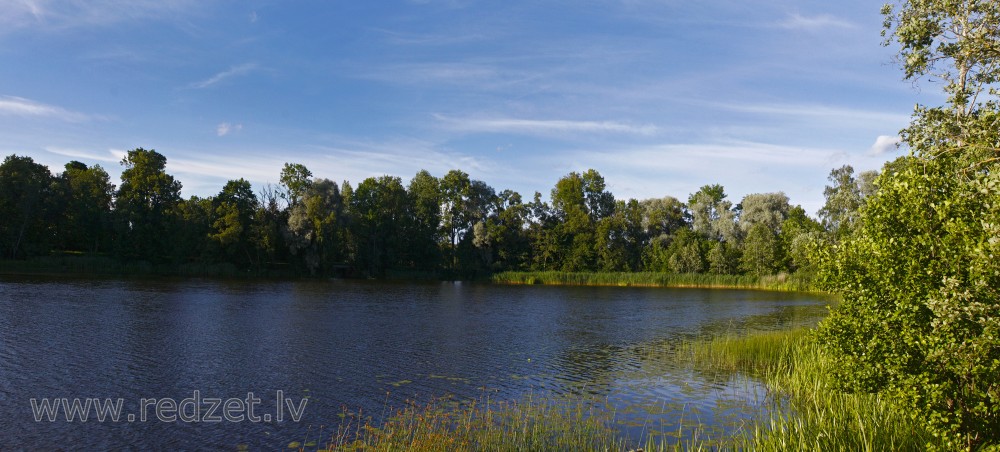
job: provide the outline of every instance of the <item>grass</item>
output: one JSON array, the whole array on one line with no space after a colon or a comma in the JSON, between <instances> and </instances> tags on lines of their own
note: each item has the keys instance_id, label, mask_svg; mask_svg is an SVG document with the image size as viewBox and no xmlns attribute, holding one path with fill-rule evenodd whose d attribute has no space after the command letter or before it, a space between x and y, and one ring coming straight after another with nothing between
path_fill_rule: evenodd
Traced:
<instances>
[{"instance_id":1,"label":"grass","mask_svg":"<svg viewBox=\"0 0 1000 452\"><path fill-rule=\"evenodd\" d=\"M502 451L532 451L555 450L578 451L601 450L701 450L700 442L696 439L687 443L668 446L650 443L641 448L632 447L612 428L613 414L590 409L582 402L558 402L546 399L529 398L520 403L500 402L485 400L456 407L440 401L422 406L412 404L394 413L378 427L359 415L347 414L328 442L317 446L323 451L475 451L479 450ZM292 443L288 447L306 449L313 444L307 438L305 442Z\"/></svg>"},{"instance_id":2,"label":"grass","mask_svg":"<svg viewBox=\"0 0 1000 452\"><path fill-rule=\"evenodd\" d=\"M728 336L691 344L685 347L695 365L746 373L760 379L776 394L783 405L767 418L761 419L749 429L748 443L752 449L767 451L806 450L898 451L903 450L925 450L936 443L935 439L890 398L879 394L855 394L839 391L829 376L831 363L804 328L792 330L758 333L742 336Z\"/></svg>"},{"instance_id":3,"label":"grass","mask_svg":"<svg viewBox=\"0 0 1000 452\"><path fill-rule=\"evenodd\" d=\"M720 288L757 289L781 291L808 291L813 290L809 282L804 278L794 275L783 274L762 276L742 275L723 275L696 273L681 274L656 272L578 272L540 271L538 272L503 272L493 275L492 282L502 284L582 285L595 286L676 287L681 288Z\"/></svg>"}]
</instances>

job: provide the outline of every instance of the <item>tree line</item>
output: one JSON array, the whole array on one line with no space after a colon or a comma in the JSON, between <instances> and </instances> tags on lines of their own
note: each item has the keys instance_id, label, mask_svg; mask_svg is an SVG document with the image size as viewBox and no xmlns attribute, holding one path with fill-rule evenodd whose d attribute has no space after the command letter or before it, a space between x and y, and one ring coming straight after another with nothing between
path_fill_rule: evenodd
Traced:
<instances>
[{"instance_id":1,"label":"tree line","mask_svg":"<svg viewBox=\"0 0 1000 452\"><path fill-rule=\"evenodd\" d=\"M60 253L102 255L124 262L147 262L155 265L224 264L248 274L288 274L378 277L395 274L471 279L506 270L641 271L758 275L812 271L809 244L845 235L856 221L858 209L870 191L874 173L855 174L849 165L833 170L819 222L781 193L749 194L734 206L721 185L706 185L683 201L670 196L643 200L616 200L598 171L572 172L558 179L547 200L537 191L529 201L513 190L500 191L458 169L437 177L422 169L405 185L398 176L371 177L356 185L317 177L303 164L285 163L277 185L265 185L256 193L246 179L229 180L216 196L182 198L180 181L166 172L167 157L155 151L136 147L122 159L121 183L115 186L104 168L71 160L58 175L26 156L8 155L0 166L0 248L5 259L23 259Z\"/></svg>"}]
</instances>

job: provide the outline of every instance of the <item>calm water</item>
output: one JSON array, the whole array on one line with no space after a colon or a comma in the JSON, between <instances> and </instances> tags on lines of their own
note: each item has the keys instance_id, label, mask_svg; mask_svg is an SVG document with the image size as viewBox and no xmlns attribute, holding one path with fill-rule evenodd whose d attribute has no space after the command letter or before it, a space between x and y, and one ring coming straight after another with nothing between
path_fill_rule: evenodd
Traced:
<instances>
[{"instance_id":1,"label":"calm water","mask_svg":"<svg viewBox=\"0 0 1000 452\"><path fill-rule=\"evenodd\" d=\"M760 387L742 378L694 371L671 360L671 346L681 340L731 330L770 329L815 322L825 301L813 296L753 291L718 290L505 286L450 283L402 284L348 281L296 282L142 281L0 278L0 414L0 450L29 448L118 449L235 449L240 445L277 451L302 438L317 439L321 424L327 433L345 411L362 411L375 417L410 400L422 401L450 395L459 400L481 398L516 400L535 393L600 400L603 408L615 411L622 430L633 437L661 431L676 431L678 423L703 422L720 428L745 414L745 404L759 403ZM147 422L80 422L34 421L30 398L124 398L123 415L139 413L140 398L190 398L196 389L202 397L245 398L249 391L262 399L255 414L274 413L278 389L294 403L309 397L301 422L276 422L168 423L155 420L150 406Z\"/></svg>"}]
</instances>

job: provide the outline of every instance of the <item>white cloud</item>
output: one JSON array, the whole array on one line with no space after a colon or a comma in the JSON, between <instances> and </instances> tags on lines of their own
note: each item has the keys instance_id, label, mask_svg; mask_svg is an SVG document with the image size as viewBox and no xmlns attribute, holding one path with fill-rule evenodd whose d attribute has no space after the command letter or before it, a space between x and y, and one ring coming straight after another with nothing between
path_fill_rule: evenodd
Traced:
<instances>
[{"instance_id":1,"label":"white cloud","mask_svg":"<svg viewBox=\"0 0 1000 452\"><path fill-rule=\"evenodd\" d=\"M72 158L94 161L119 163L125 156L127 152L110 148L106 153L98 153L70 148L56 147L54 146L44 147L44 150L50 153Z\"/></svg>"},{"instance_id":2,"label":"white cloud","mask_svg":"<svg viewBox=\"0 0 1000 452\"><path fill-rule=\"evenodd\" d=\"M64 29L82 26L100 26L109 25L128 20L143 20L178 16L201 7L205 2L198 0L0 0L0 29L0 34L19 29L28 29L35 31L42 29Z\"/></svg>"},{"instance_id":3,"label":"white cloud","mask_svg":"<svg viewBox=\"0 0 1000 452\"><path fill-rule=\"evenodd\" d=\"M862 122L866 123L875 122L897 123L904 125L910 120L909 115L896 113L859 109L834 107L823 105L799 104L728 104L718 103L713 105L719 108L738 112L797 117L818 117L828 119L833 119L844 122Z\"/></svg>"},{"instance_id":4,"label":"white cloud","mask_svg":"<svg viewBox=\"0 0 1000 452\"><path fill-rule=\"evenodd\" d=\"M70 122L82 122L100 117L85 114L68 110L61 107L50 105L19 97L11 96L0 96L0 115L8 115L26 117L37 117L52 118Z\"/></svg>"},{"instance_id":5,"label":"white cloud","mask_svg":"<svg viewBox=\"0 0 1000 452\"><path fill-rule=\"evenodd\" d=\"M856 28L855 24L831 15L804 16L799 14L792 14L784 22L780 23L780 27L790 29L795 29L811 31L828 29L833 28L840 28L847 29Z\"/></svg>"},{"instance_id":6,"label":"white cloud","mask_svg":"<svg viewBox=\"0 0 1000 452\"><path fill-rule=\"evenodd\" d=\"M232 124L227 122L223 122L218 125L216 129L217 136L222 137L227 135L233 132L237 132L243 129L243 124Z\"/></svg>"},{"instance_id":7,"label":"white cloud","mask_svg":"<svg viewBox=\"0 0 1000 452\"><path fill-rule=\"evenodd\" d=\"M204 80L190 84L189 88L201 89L209 87L229 78L248 74L258 68L258 64L254 63L248 63L231 67L230 69L218 73Z\"/></svg>"},{"instance_id":8,"label":"white cloud","mask_svg":"<svg viewBox=\"0 0 1000 452\"><path fill-rule=\"evenodd\" d=\"M878 155L895 150L902 141L901 136L893 136L879 135L871 147L871 154Z\"/></svg>"},{"instance_id":9,"label":"white cloud","mask_svg":"<svg viewBox=\"0 0 1000 452\"><path fill-rule=\"evenodd\" d=\"M454 118L441 115L434 115L435 118L444 123L451 129L469 132L498 132L532 134L596 133L609 133L650 136L656 134L659 130L655 125L635 125L614 121L584 121L562 120L542 120L507 118L484 119L462 118Z\"/></svg>"}]
</instances>

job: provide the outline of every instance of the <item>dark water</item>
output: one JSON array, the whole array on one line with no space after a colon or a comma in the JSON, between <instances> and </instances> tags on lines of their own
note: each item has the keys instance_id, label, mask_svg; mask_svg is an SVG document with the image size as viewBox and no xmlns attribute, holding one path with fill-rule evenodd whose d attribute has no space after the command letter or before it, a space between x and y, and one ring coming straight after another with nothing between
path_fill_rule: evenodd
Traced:
<instances>
[{"instance_id":1,"label":"dark water","mask_svg":"<svg viewBox=\"0 0 1000 452\"><path fill-rule=\"evenodd\" d=\"M449 395L462 399L518 400L532 394L598 399L604 409L613 410L622 430L631 436L676 431L679 424L698 422L723 427L742 416L743 405L755 403L761 388L744 378L693 371L670 357L671 346L679 341L729 330L768 329L815 322L824 301L813 296L753 291L722 290L501 286L450 283L410 284L345 281L301 282L138 281L7 278L0 282L0 449L234 449L238 448L284 450L290 442L322 438L347 410L376 417L411 400L422 401ZM309 397L301 422L291 422L286 407L283 422L158 422L150 406L146 421L125 422L126 413L138 414L142 398L190 398L197 389L201 397L245 398L250 391L261 399L256 415L276 413L276 390L295 403ZM121 422L73 421L34 421L31 398L124 398Z\"/></svg>"}]
</instances>

